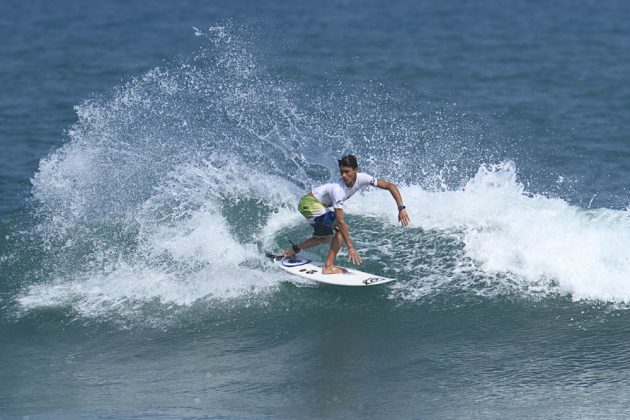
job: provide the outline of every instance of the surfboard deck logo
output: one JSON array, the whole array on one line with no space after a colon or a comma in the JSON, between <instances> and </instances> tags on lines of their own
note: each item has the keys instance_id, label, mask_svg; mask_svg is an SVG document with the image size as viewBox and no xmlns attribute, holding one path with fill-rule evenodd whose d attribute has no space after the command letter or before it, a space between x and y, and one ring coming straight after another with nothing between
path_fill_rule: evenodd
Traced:
<instances>
[{"instance_id":1,"label":"surfboard deck logo","mask_svg":"<svg viewBox=\"0 0 630 420\"><path fill-rule=\"evenodd\" d=\"M386 278L380 277L370 277L368 278L363 280L363 283L366 285L370 285L374 283L382 282L386 282L387 280Z\"/></svg>"},{"instance_id":2,"label":"surfboard deck logo","mask_svg":"<svg viewBox=\"0 0 630 420\"><path fill-rule=\"evenodd\" d=\"M311 261L307 259L295 259L289 258L291 259L283 259L281 260L281 264L286 267L294 267L304 265L310 263Z\"/></svg>"}]
</instances>

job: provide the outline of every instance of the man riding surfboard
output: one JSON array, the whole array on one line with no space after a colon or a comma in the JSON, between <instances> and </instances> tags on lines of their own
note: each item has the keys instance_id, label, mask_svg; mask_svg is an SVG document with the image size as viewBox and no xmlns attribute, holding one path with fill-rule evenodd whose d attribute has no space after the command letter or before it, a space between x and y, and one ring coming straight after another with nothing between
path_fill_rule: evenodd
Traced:
<instances>
[{"instance_id":1,"label":"man riding surfboard","mask_svg":"<svg viewBox=\"0 0 630 420\"><path fill-rule=\"evenodd\" d=\"M358 171L358 164L355 156L347 155L338 161L341 178L335 182L326 184L315 188L299 200L298 210L310 223L314 230L312 237L299 244L285 250L283 254L286 257L291 257L304 249L310 248L325 243L331 243L322 271L323 274L334 274L345 273L345 269L334 265L335 258L344 241L348 249L350 261L358 266L362 261L350 237L348 226L345 222L343 207L343 203L359 190L371 186L390 191L398 207L398 219L403 227L408 225L410 221L399 190L395 184Z\"/></svg>"}]
</instances>

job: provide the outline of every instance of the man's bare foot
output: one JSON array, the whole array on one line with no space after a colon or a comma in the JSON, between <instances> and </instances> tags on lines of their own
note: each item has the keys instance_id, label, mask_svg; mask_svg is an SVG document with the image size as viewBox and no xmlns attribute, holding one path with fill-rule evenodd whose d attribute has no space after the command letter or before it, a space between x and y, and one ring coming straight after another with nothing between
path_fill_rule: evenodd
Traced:
<instances>
[{"instance_id":1,"label":"man's bare foot","mask_svg":"<svg viewBox=\"0 0 630 420\"><path fill-rule=\"evenodd\" d=\"M283 252L282 256L288 258L294 258L296 257L296 253L295 252L292 248L288 248Z\"/></svg>"},{"instance_id":2,"label":"man's bare foot","mask_svg":"<svg viewBox=\"0 0 630 420\"><path fill-rule=\"evenodd\" d=\"M347 273L348 270L344 268L335 266L329 267L325 267L325 265L322 269L322 274L342 274Z\"/></svg>"}]
</instances>

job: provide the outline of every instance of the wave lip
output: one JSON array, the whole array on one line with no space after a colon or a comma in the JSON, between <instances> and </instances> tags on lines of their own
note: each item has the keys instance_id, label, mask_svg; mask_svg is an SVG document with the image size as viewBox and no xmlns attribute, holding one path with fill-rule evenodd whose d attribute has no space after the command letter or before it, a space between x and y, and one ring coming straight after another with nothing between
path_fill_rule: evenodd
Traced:
<instances>
[{"instance_id":1,"label":"wave lip","mask_svg":"<svg viewBox=\"0 0 630 420\"><path fill-rule=\"evenodd\" d=\"M603 209L583 209L569 204L562 199L529 194L518 180L515 164L509 161L494 165L483 165L461 190L428 191L418 186L408 186L401 189L414 226L426 231L441 232L445 235L455 235L463 244L463 253L460 258L460 266L466 267L469 260L473 268L464 270L471 277L477 269L493 280L492 288L504 286L510 290L515 284L525 293L570 295L573 300L596 300L619 303L630 303L630 214L626 211ZM363 203L357 199L348 206L354 212L371 214L386 218L392 224L396 223L395 212L391 212L391 197L372 191ZM424 288L417 296L426 296L427 282L411 287ZM442 285L448 280L444 278L442 282L433 281L428 283ZM487 290L491 295L497 290ZM398 263L405 260L397 257Z\"/></svg>"}]
</instances>

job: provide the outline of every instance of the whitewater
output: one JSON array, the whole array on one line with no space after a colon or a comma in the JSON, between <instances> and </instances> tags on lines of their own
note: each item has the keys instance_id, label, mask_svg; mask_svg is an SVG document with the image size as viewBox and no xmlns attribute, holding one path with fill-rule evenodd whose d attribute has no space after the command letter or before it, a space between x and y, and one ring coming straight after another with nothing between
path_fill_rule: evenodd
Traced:
<instances>
[{"instance_id":1,"label":"whitewater","mask_svg":"<svg viewBox=\"0 0 630 420\"><path fill-rule=\"evenodd\" d=\"M184 306L203 300L230 299L257 294L272 294L281 282L297 282L265 262L264 250L276 250L307 236L308 228L295 209L298 198L311 187L336 177L335 158L343 153L357 153L362 170L399 183L413 223L408 229L399 228L388 195L373 190L348 202L352 232L368 267L399 280L395 285L382 290L392 300L420 300L429 295L459 292L485 296L517 294L534 297L565 295L572 299L622 304L630 302L629 254L623 251L630 238L628 211L579 208L558 197L529 193L518 176L516 164L510 160L482 163L470 177L450 163L454 156L440 156L444 148L416 155L408 149L430 151L431 143L413 136L415 117L405 122L400 115L379 115L379 130L368 139L352 130L364 131L369 115L353 114L357 109L316 121L290 101L291 87L260 72L243 33L229 32L230 28L214 27L207 34L195 32L213 42L216 49L200 53L191 60L168 68L156 68L118 88L112 97L89 100L77 107L78 121L70 130L68 143L42 160L33 181L33 201L38 223L30 233L41 245L46 261L32 273L15 298L21 313L44 307L72 307L80 316L97 317L106 314L134 314L148 302ZM384 131L393 118L408 125L393 132ZM375 153L383 140L388 141L387 153ZM377 97L369 93L363 102L376 101Z\"/></svg>"}]
</instances>

